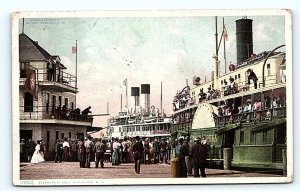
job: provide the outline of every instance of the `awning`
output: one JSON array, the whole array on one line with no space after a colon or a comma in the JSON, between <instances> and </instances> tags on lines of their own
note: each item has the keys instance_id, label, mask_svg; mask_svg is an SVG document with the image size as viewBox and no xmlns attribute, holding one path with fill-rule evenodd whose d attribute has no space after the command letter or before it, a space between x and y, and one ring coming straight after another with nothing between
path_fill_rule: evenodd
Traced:
<instances>
[{"instance_id":1,"label":"awning","mask_svg":"<svg viewBox=\"0 0 300 191\"><path fill-rule=\"evenodd\" d=\"M97 132L105 128L101 127L93 127L89 126L88 128L87 126L87 132Z\"/></svg>"},{"instance_id":2,"label":"awning","mask_svg":"<svg viewBox=\"0 0 300 191\"><path fill-rule=\"evenodd\" d=\"M241 126L240 125L239 123L235 123L237 124L233 124L227 125L217 130L215 133L220 134L225 132L228 131L235 129Z\"/></svg>"},{"instance_id":3,"label":"awning","mask_svg":"<svg viewBox=\"0 0 300 191\"><path fill-rule=\"evenodd\" d=\"M249 130L253 132L254 131L260 131L264 129L274 128L274 126L279 126L284 124L285 122L286 124L286 118L282 118L278 119L274 119L271 121L265 121L257 124Z\"/></svg>"}]
</instances>

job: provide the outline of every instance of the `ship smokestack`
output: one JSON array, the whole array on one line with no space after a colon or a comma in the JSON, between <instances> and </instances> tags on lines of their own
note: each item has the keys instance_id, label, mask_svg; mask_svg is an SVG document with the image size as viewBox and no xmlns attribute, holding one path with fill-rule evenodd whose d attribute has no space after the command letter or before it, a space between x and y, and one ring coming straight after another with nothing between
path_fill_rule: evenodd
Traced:
<instances>
[{"instance_id":1,"label":"ship smokestack","mask_svg":"<svg viewBox=\"0 0 300 191\"><path fill-rule=\"evenodd\" d=\"M150 112L150 84L141 84L141 101L140 99L142 108L146 113L149 112Z\"/></svg>"},{"instance_id":2,"label":"ship smokestack","mask_svg":"<svg viewBox=\"0 0 300 191\"><path fill-rule=\"evenodd\" d=\"M242 19L236 20L236 35L237 55L237 65L241 65L246 59L250 58L253 53L253 42L252 25L252 21L254 20L244 18Z\"/></svg>"},{"instance_id":3,"label":"ship smokestack","mask_svg":"<svg viewBox=\"0 0 300 191\"><path fill-rule=\"evenodd\" d=\"M140 91L139 87L131 87L131 108L133 113L136 113L137 112L136 108L137 110L137 106L141 105L139 103L139 99Z\"/></svg>"}]
</instances>

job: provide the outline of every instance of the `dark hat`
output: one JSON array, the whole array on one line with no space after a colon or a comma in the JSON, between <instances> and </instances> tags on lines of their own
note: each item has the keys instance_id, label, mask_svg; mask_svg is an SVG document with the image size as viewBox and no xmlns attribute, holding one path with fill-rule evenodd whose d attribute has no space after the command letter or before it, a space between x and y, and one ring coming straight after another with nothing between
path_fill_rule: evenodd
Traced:
<instances>
[{"instance_id":1,"label":"dark hat","mask_svg":"<svg viewBox=\"0 0 300 191\"><path fill-rule=\"evenodd\" d=\"M136 136L136 139L139 140L141 138L138 136Z\"/></svg>"},{"instance_id":2,"label":"dark hat","mask_svg":"<svg viewBox=\"0 0 300 191\"><path fill-rule=\"evenodd\" d=\"M92 138L91 135L88 134L86 137L87 139L91 139Z\"/></svg>"},{"instance_id":3,"label":"dark hat","mask_svg":"<svg viewBox=\"0 0 300 191\"><path fill-rule=\"evenodd\" d=\"M195 141L200 141L201 139L202 138L199 137L195 138L194 142Z\"/></svg>"}]
</instances>

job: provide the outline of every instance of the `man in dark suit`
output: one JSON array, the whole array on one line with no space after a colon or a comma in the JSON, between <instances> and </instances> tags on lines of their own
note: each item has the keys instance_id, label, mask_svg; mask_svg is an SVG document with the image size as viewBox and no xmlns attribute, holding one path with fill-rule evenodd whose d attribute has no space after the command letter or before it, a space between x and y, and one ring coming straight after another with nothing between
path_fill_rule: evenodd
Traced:
<instances>
[{"instance_id":1,"label":"man in dark suit","mask_svg":"<svg viewBox=\"0 0 300 191\"><path fill-rule=\"evenodd\" d=\"M78 148L79 156L80 164L80 168L85 168L86 156L86 151L84 143L84 139L82 136L78 142Z\"/></svg>"},{"instance_id":2,"label":"man in dark suit","mask_svg":"<svg viewBox=\"0 0 300 191\"><path fill-rule=\"evenodd\" d=\"M205 170L205 165L207 157L207 149L205 145L201 144L201 139L196 137L194 145L192 147L190 156L191 156L193 164L194 170L194 177L200 177L199 173L199 169L200 169L201 175L202 177L206 177Z\"/></svg>"},{"instance_id":3,"label":"man in dark suit","mask_svg":"<svg viewBox=\"0 0 300 191\"><path fill-rule=\"evenodd\" d=\"M135 172L139 174L140 172L140 167L141 161L143 157L143 152L144 150L142 142L140 141L140 137L138 136L136 136L136 143L134 143L133 148L134 157L135 165Z\"/></svg>"},{"instance_id":4,"label":"man in dark suit","mask_svg":"<svg viewBox=\"0 0 300 191\"><path fill-rule=\"evenodd\" d=\"M254 88L257 89L257 83L258 79L256 75L252 69L248 69L247 71L248 79L248 83L250 86L250 80L252 79L254 84Z\"/></svg>"},{"instance_id":5,"label":"man in dark suit","mask_svg":"<svg viewBox=\"0 0 300 191\"><path fill-rule=\"evenodd\" d=\"M62 145L60 140L58 139L55 145L55 163L57 163L57 161L62 162L62 155L61 157L62 151Z\"/></svg>"}]
</instances>

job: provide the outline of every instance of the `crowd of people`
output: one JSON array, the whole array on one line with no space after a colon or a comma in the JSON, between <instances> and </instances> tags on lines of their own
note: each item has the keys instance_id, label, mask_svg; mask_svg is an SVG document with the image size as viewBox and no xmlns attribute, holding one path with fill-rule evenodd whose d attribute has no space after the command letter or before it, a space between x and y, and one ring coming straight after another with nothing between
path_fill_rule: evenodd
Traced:
<instances>
[{"instance_id":1,"label":"crowd of people","mask_svg":"<svg viewBox=\"0 0 300 191\"><path fill-rule=\"evenodd\" d=\"M42 138L37 140L37 143L36 143L31 139L30 138L27 142L25 139L21 139L20 144L20 161L23 162L39 163L45 161L44 159L44 155L45 149L43 142L43 140Z\"/></svg>"},{"instance_id":2,"label":"crowd of people","mask_svg":"<svg viewBox=\"0 0 300 191\"><path fill-rule=\"evenodd\" d=\"M174 98L173 103L173 109L174 111L187 107L188 105L192 105L194 103L192 98L190 94L190 89L188 85L187 87L186 87L180 92L178 92Z\"/></svg>"},{"instance_id":3,"label":"crowd of people","mask_svg":"<svg viewBox=\"0 0 300 191\"><path fill-rule=\"evenodd\" d=\"M89 117L89 113L91 113L91 106L88 107L82 111L78 108L75 109L70 111L65 104L61 108L61 106L56 107L55 113L55 117L56 119L69 120L87 120Z\"/></svg>"},{"instance_id":4,"label":"crowd of people","mask_svg":"<svg viewBox=\"0 0 300 191\"><path fill-rule=\"evenodd\" d=\"M251 120L257 120L259 121L264 119L266 120L270 120L273 115L275 117L282 114L282 110L278 109L282 107L282 105L280 99L276 97L273 97L273 101L269 96L267 96L263 99L265 100L257 99L252 103L251 99L246 100L246 102L242 105L238 105L234 103L229 103L225 104L225 102L222 102L221 106L218 107L218 112L217 117L221 117L223 122L228 122L230 123L245 120L248 122Z\"/></svg>"},{"instance_id":5,"label":"crowd of people","mask_svg":"<svg viewBox=\"0 0 300 191\"><path fill-rule=\"evenodd\" d=\"M194 143L190 148L189 143L189 138L179 137L175 148L175 156L177 157L179 164L179 174L178 172L179 177L187 177L187 175L194 175L194 177L206 177L205 169L207 164L207 157L208 153L207 146L207 141L205 137L201 138L198 137L194 139ZM194 173L192 173L192 170L194 170ZM200 174L199 172L200 169Z\"/></svg>"},{"instance_id":6,"label":"crowd of people","mask_svg":"<svg viewBox=\"0 0 300 191\"><path fill-rule=\"evenodd\" d=\"M141 169L141 164L147 165L163 163L170 164L171 158L172 151L179 160L180 172L180 177L186 177L191 168L191 164L194 169L194 176L199 178L199 168L202 177L205 177L205 163L207 155L206 143L207 143L205 139L196 138L194 145L190 148L188 140L181 137L172 144L168 138L154 139L135 137L113 138L109 140L104 138L96 139L92 138L89 134L85 138L81 137L79 140L75 140L67 138L57 140L54 147L55 155L54 162L56 163L64 161L69 162L79 162L79 168L91 168L91 162L95 161L95 168L104 168L105 162L111 162L113 166L129 163L135 163L135 172L139 174ZM26 145L23 138L21 139L20 146L20 158L21 162L41 163L45 161L44 156L44 145L42 139L37 140L36 145L31 139ZM186 160L186 157L190 157L190 160ZM25 157L24 153L28 155Z\"/></svg>"},{"instance_id":7,"label":"crowd of people","mask_svg":"<svg viewBox=\"0 0 300 191\"><path fill-rule=\"evenodd\" d=\"M246 71L247 75L247 81L240 88L238 84L232 76L229 77L229 82L225 79L221 81L222 83L222 90L215 89L210 85L207 89L206 93L201 87L199 94L198 95L198 102L200 103L204 101L220 98L221 96L221 91L222 91L224 96L225 96L238 93L241 91L248 91L250 87L251 79L253 82L255 90L256 88L257 90L257 85L258 79L255 73L251 68ZM189 86L187 86L180 92L178 92L174 98L173 103L173 110L176 111L180 109L184 108L195 103L194 99L192 98L190 94L190 90Z\"/></svg>"}]
</instances>

